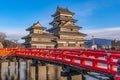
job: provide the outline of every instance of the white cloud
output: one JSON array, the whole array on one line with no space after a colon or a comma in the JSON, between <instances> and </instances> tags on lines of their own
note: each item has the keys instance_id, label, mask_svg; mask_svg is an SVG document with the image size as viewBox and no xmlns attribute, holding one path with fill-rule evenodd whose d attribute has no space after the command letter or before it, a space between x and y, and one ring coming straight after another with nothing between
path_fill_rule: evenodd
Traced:
<instances>
[{"instance_id":1,"label":"white cloud","mask_svg":"<svg viewBox=\"0 0 120 80\"><path fill-rule=\"evenodd\" d=\"M113 28L109 28L99 29L85 30L83 32L89 35L85 38L90 39L93 34L95 38L99 38L112 39L112 40L115 39L120 40L120 34L119 36L120 32L120 27L117 27Z\"/></svg>"},{"instance_id":2,"label":"white cloud","mask_svg":"<svg viewBox=\"0 0 120 80\"><path fill-rule=\"evenodd\" d=\"M12 40L18 40L18 42L22 43L20 42L24 42L24 40L20 39L23 37L27 35L29 33L25 31L16 31L12 32L8 31L10 32L5 32L7 36L7 39Z\"/></svg>"}]
</instances>

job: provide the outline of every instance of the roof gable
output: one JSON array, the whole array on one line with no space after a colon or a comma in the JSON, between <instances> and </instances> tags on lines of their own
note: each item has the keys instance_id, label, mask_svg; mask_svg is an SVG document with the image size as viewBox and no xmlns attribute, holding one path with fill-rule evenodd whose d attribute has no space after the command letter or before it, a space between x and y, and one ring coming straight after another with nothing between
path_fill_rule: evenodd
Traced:
<instances>
[{"instance_id":1,"label":"roof gable","mask_svg":"<svg viewBox=\"0 0 120 80\"><path fill-rule=\"evenodd\" d=\"M68 10L68 8L65 8L57 7L56 13L52 15L53 17L59 14L68 14L73 15L76 14Z\"/></svg>"},{"instance_id":2,"label":"roof gable","mask_svg":"<svg viewBox=\"0 0 120 80\"><path fill-rule=\"evenodd\" d=\"M30 27L25 30L29 31L35 29L39 29L43 30L46 29L46 28L42 26L38 21L37 23L35 23Z\"/></svg>"}]
</instances>

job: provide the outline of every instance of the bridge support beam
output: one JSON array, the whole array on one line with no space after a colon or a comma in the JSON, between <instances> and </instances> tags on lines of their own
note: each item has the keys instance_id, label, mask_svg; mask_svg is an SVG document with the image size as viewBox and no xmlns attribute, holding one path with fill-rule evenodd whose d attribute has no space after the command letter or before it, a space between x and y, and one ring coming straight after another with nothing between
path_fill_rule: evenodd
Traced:
<instances>
[{"instance_id":1,"label":"bridge support beam","mask_svg":"<svg viewBox=\"0 0 120 80\"><path fill-rule=\"evenodd\" d=\"M30 80L30 68L32 61L30 60L26 60L26 80Z\"/></svg>"},{"instance_id":2,"label":"bridge support beam","mask_svg":"<svg viewBox=\"0 0 120 80\"><path fill-rule=\"evenodd\" d=\"M31 66L30 69L30 80L36 80L36 79L35 76L36 78L35 74L36 70L35 72L35 66Z\"/></svg>"},{"instance_id":3,"label":"bridge support beam","mask_svg":"<svg viewBox=\"0 0 120 80\"><path fill-rule=\"evenodd\" d=\"M18 63L19 62L15 61L15 76L14 80L18 80Z\"/></svg>"},{"instance_id":4,"label":"bridge support beam","mask_svg":"<svg viewBox=\"0 0 120 80\"><path fill-rule=\"evenodd\" d=\"M8 62L3 62L1 63L0 64L0 68L1 68L0 72L1 72L0 76L0 80L6 80L7 79L8 80L8 69L9 65L8 67Z\"/></svg>"},{"instance_id":5,"label":"bridge support beam","mask_svg":"<svg viewBox=\"0 0 120 80\"><path fill-rule=\"evenodd\" d=\"M16 68L15 62L9 62L8 73L8 80L15 80L15 76L17 76L15 73L15 66Z\"/></svg>"},{"instance_id":6,"label":"bridge support beam","mask_svg":"<svg viewBox=\"0 0 120 80\"><path fill-rule=\"evenodd\" d=\"M48 64L46 65L47 73L47 79L50 80L55 80L57 75L56 74L56 66L54 65Z\"/></svg>"},{"instance_id":7,"label":"bridge support beam","mask_svg":"<svg viewBox=\"0 0 120 80\"><path fill-rule=\"evenodd\" d=\"M82 74L82 80L86 80L86 78L84 74Z\"/></svg>"},{"instance_id":8,"label":"bridge support beam","mask_svg":"<svg viewBox=\"0 0 120 80\"><path fill-rule=\"evenodd\" d=\"M18 80L20 80L20 67L21 59L18 59Z\"/></svg>"},{"instance_id":9,"label":"bridge support beam","mask_svg":"<svg viewBox=\"0 0 120 80\"><path fill-rule=\"evenodd\" d=\"M63 66L62 69L63 71L61 73L62 76L66 76L67 78L67 80L72 80L72 76L70 70L70 68L65 66Z\"/></svg>"},{"instance_id":10,"label":"bridge support beam","mask_svg":"<svg viewBox=\"0 0 120 80\"><path fill-rule=\"evenodd\" d=\"M74 70L70 67L63 65L65 66L62 66L61 76L67 77L67 80L78 80L78 79L82 80L86 80L85 74L87 73L83 70L82 70L79 72L78 72Z\"/></svg>"},{"instance_id":11,"label":"bridge support beam","mask_svg":"<svg viewBox=\"0 0 120 80\"><path fill-rule=\"evenodd\" d=\"M72 80L72 79L70 72L67 76L67 80Z\"/></svg>"},{"instance_id":12,"label":"bridge support beam","mask_svg":"<svg viewBox=\"0 0 120 80\"><path fill-rule=\"evenodd\" d=\"M47 80L47 75L46 70L46 66L38 66L38 80Z\"/></svg>"}]
</instances>

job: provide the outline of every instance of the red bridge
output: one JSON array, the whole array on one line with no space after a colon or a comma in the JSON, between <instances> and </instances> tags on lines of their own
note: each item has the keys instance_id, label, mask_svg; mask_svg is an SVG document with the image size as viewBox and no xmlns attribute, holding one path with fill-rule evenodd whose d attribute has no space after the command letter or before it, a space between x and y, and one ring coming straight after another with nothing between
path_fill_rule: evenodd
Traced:
<instances>
[{"instance_id":1,"label":"red bridge","mask_svg":"<svg viewBox=\"0 0 120 80\"><path fill-rule=\"evenodd\" d=\"M66 67L67 68L71 69L69 70L67 69L66 72L70 73L70 71L71 70L75 71L79 73L91 72L95 72L100 73L110 78L110 80L120 80L120 74L119 69L117 72L117 67L120 65L116 62L120 59L120 52L116 51L106 50L88 50L72 49L41 49L25 48L19 48L21 49L15 48L0 48L0 56L2 59L10 57L16 57L21 58L34 59L39 60L45 62L52 63L50 64L64 65L63 71Z\"/></svg>"}]
</instances>

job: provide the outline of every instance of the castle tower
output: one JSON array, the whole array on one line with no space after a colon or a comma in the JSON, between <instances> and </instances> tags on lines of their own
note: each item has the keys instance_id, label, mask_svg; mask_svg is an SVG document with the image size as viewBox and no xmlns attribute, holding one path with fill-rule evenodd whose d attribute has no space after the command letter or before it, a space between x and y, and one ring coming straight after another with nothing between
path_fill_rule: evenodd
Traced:
<instances>
[{"instance_id":1,"label":"castle tower","mask_svg":"<svg viewBox=\"0 0 120 80\"><path fill-rule=\"evenodd\" d=\"M52 22L50 23L53 27L47 30L48 31L52 33L59 38L56 40L57 44L57 46L55 47L60 48L81 48L85 47L83 45L85 41L83 38L87 35L80 32L79 33L79 29L83 28L75 25L75 24L77 20L76 20L72 18L74 14L74 13L70 11L66 8L62 8L58 7L57 8L56 12L51 16L54 18Z\"/></svg>"},{"instance_id":2,"label":"castle tower","mask_svg":"<svg viewBox=\"0 0 120 80\"><path fill-rule=\"evenodd\" d=\"M25 30L28 31L29 31L29 35L28 35L24 37L21 38L26 40L25 41L24 44L26 48L54 48L55 47L55 43L51 41L55 38L57 37L53 36L53 34L46 32L44 32L45 28L42 26L40 26L42 25L38 22L34 24L30 27Z\"/></svg>"}]
</instances>

